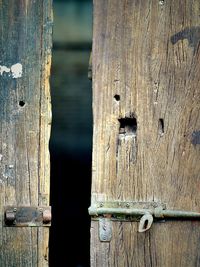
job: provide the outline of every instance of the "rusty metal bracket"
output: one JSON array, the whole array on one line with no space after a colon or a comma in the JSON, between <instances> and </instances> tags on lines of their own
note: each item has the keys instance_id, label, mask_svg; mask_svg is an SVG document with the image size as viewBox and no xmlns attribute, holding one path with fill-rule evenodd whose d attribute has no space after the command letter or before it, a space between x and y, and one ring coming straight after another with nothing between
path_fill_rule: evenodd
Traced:
<instances>
[{"instance_id":1,"label":"rusty metal bracket","mask_svg":"<svg viewBox=\"0 0 200 267\"><path fill-rule=\"evenodd\" d=\"M4 226L7 227L38 227L42 226L49 227L51 224L51 208L50 206L46 207L40 206L42 207L34 206L8 206L4 208Z\"/></svg>"},{"instance_id":2,"label":"rusty metal bracket","mask_svg":"<svg viewBox=\"0 0 200 267\"><path fill-rule=\"evenodd\" d=\"M139 227L138 232L144 232L150 229L154 221L169 219L185 219L189 220L200 219L200 213L196 212L189 211L175 210L170 210L166 209L166 205L162 203L152 202L127 202L116 201L112 202L99 202L92 205L89 209L89 213L93 220L99 220L103 218L108 218L106 222L109 227L109 232L108 230L109 237L104 235L108 232L101 230L101 223L100 226L100 234L99 236L101 241L107 241L111 240L110 235L112 235L112 231L111 221L139 221ZM108 219L111 222L108 225ZM104 232L103 238L101 232Z\"/></svg>"}]
</instances>

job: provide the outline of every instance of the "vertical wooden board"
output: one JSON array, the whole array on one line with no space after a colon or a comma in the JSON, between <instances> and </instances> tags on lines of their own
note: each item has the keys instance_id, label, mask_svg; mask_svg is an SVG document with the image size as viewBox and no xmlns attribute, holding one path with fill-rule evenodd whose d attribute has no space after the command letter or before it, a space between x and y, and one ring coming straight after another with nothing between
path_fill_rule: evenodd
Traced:
<instances>
[{"instance_id":1,"label":"vertical wooden board","mask_svg":"<svg viewBox=\"0 0 200 267\"><path fill-rule=\"evenodd\" d=\"M6 228L3 223L4 219L3 208L7 205L26 205L28 206L49 205L49 156L48 145L50 133L51 115L49 84L50 67L51 63L52 29L52 0L35 1L21 0L17 1L11 0L0 0L0 7L0 120L0 233L0 266L11 267L48 266L48 247L49 229L44 227L40 228L32 228L28 227L20 228Z\"/></svg>"},{"instance_id":2,"label":"vertical wooden board","mask_svg":"<svg viewBox=\"0 0 200 267\"><path fill-rule=\"evenodd\" d=\"M146 1L126 0L94 0L93 61L93 107L94 121L92 203L103 198L104 200L153 201L163 202L167 204L167 208L194 211L199 211L200 161L200 51L199 47L200 39L200 2L196 0L172 0L166 1L150 0ZM196 221L169 221L165 223L155 223L150 231L146 233L137 233L137 223L128 224L124 223L113 223L114 236L109 244L100 242L98 236L98 222L92 222L91 235L91 266L102 266L103 257L107 266L200 266L199 246L200 230L200 223ZM129 129L127 120L131 120L133 128Z\"/></svg>"}]
</instances>

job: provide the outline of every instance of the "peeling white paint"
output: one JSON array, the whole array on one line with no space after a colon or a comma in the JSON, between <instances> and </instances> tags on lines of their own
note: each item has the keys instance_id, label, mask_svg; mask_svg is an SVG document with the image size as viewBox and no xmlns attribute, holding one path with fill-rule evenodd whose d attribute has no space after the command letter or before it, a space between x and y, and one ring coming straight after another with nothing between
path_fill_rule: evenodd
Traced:
<instances>
[{"instance_id":1,"label":"peeling white paint","mask_svg":"<svg viewBox=\"0 0 200 267\"><path fill-rule=\"evenodd\" d=\"M14 78L18 78L22 77L22 64L18 63L13 65L12 64L11 69L12 77Z\"/></svg>"},{"instance_id":2,"label":"peeling white paint","mask_svg":"<svg viewBox=\"0 0 200 267\"><path fill-rule=\"evenodd\" d=\"M3 149L6 149L7 147L7 143L3 143L2 146Z\"/></svg>"},{"instance_id":3,"label":"peeling white paint","mask_svg":"<svg viewBox=\"0 0 200 267\"><path fill-rule=\"evenodd\" d=\"M8 168L10 169L14 168L14 165L9 165Z\"/></svg>"},{"instance_id":4,"label":"peeling white paint","mask_svg":"<svg viewBox=\"0 0 200 267\"><path fill-rule=\"evenodd\" d=\"M3 75L4 72L8 73L9 71L10 73L10 68L5 67L7 66L1 66L0 64L0 75Z\"/></svg>"},{"instance_id":5,"label":"peeling white paint","mask_svg":"<svg viewBox=\"0 0 200 267\"><path fill-rule=\"evenodd\" d=\"M0 65L0 75L2 75L5 73L3 72L8 73L8 76L10 76L15 79L17 78L21 78L22 76L23 71L22 68L22 64L18 63L17 63L13 65L9 68L6 66Z\"/></svg>"},{"instance_id":6,"label":"peeling white paint","mask_svg":"<svg viewBox=\"0 0 200 267\"><path fill-rule=\"evenodd\" d=\"M0 154L0 162L2 160L3 156L4 155Z\"/></svg>"},{"instance_id":7,"label":"peeling white paint","mask_svg":"<svg viewBox=\"0 0 200 267\"><path fill-rule=\"evenodd\" d=\"M8 178L7 174L3 173L3 176L6 180Z\"/></svg>"}]
</instances>

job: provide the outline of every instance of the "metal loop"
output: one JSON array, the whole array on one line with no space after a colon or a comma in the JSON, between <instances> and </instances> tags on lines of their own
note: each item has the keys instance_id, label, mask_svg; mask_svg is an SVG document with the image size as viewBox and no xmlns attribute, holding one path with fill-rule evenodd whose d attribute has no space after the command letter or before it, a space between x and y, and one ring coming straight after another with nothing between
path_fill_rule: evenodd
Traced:
<instances>
[{"instance_id":1,"label":"metal loop","mask_svg":"<svg viewBox=\"0 0 200 267\"><path fill-rule=\"evenodd\" d=\"M139 223L139 227L138 232L140 232L141 233L146 231L150 229L152 225L153 221L153 217L150 213L146 213L146 214L142 216Z\"/></svg>"}]
</instances>

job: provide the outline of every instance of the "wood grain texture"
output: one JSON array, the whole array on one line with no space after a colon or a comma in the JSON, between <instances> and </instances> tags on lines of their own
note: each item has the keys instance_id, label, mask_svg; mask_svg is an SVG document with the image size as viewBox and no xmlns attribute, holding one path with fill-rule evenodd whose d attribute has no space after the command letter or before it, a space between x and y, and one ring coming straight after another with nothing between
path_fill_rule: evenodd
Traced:
<instances>
[{"instance_id":1,"label":"wood grain texture","mask_svg":"<svg viewBox=\"0 0 200 267\"><path fill-rule=\"evenodd\" d=\"M3 226L3 207L6 205L31 205L35 206L40 205L49 205L49 169L50 171L48 145L50 133L51 115L51 111L49 85L49 80L51 60L52 32L52 0L35 1L23 0L16 1L12 0L0 0L0 70L4 65L8 68L16 64L22 64L22 74L14 79L12 71L8 72L0 72L0 174L0 266L5 267L25 267L34 266L43 267L48 266L48 247L49 229L44 227L40 228L7 228Z\"/></svg>"},{"instance_id":2,"label":"wood grain texture","mask_svg":"<svg viewBox=\"0 0 200 267\"><path fill-rule=\"evenodd\" d=\"M93 110L94 120L92 202L93 204L96 200L159 201L166 203L169 209L174 209L200 211L200 163L200 48L200 2L196 0L170 0L166 1L150 0L145 1L127 0L94 0L93 59ZM98 236L98 222L92 222L91 231L91 266L135 266L158 266L173 267L200 266L199 244L200 232L200 222L194 221L169 221L164 223L155 223L150 231L145 233L137 233L137 223L127 223L117 222L113 223L113 237L111 243L100 243ZM137 121L137 131L120 129L120 119L130 119Z\"/></svg>"}]
</instances>

